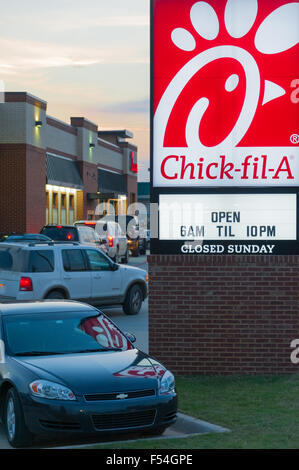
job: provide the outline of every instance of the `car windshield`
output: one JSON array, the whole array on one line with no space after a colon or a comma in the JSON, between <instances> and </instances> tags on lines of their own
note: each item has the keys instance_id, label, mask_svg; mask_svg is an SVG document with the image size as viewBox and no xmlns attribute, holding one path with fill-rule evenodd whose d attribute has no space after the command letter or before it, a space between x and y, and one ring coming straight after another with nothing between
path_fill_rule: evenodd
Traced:
<instances>
[{"instance_id":1,"label":"car windshield","mask_svg":"<svg viewBox=\"0 0 299 470\"><path fill-rule=\"evenodd\" d=\"M16 315L10 314L3 317L6 345L8 349L8 353L12 355L28 355L65 354L112 350L120 350L124 351L133 348L127 337L103 314L98 314L95 316L91 316L83 312L62 312L50 313L26 314Z\"/></svg>"},{"instance_id":2,"label":"car windshield","mask_svg":"<svg viewBox=\"0 0 299 470\"><path fill-rule=\"evenodd\" d=\"M69 227L58 226L56 227L44 227L42 230L42 234L45 235L51 239L55 241L79 241L78 233L77 232L77 228Z\"/></svg>"}]
</instances>

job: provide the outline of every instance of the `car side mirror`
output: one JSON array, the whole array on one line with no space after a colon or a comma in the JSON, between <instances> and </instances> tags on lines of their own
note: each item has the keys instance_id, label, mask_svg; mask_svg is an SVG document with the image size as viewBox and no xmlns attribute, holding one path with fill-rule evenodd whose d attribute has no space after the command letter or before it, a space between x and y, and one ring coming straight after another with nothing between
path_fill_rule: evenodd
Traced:
<instances>
[{"instance_id":1,"label":"car side mirror","mask_svg":"<svg viewBox=\"0 0 299 470\"><path fill-rule=\"evenodd\" d=\"M125 335L131 343L135 343L136 341L136 336L134 334L127 332L124 333Z\"/></svg>"}]
</instances>

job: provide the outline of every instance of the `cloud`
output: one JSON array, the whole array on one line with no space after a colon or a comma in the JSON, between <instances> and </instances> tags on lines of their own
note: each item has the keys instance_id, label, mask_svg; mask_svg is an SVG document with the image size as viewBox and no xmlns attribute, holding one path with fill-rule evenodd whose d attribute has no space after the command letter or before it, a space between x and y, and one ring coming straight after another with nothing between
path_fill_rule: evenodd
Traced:
<instances>
[{"instance_id":1,"label":"cloud","mask_svg":"<svg viewBox=\"0 0 299 470\"><path fill-rule=\"evenodd\" d=\"M23 70L66 67L85 67L98 64L149 64L149 58L140 54L137 50L131 49L129 55L126 47L119 46L103 50L101 47L81 47L39 42L14 40L0 38L0 48L1 52L0 61L0 72L3 74L12 74Z\"/></svg>"},{"instance_id":2,"label":"cloud","mask_svg":"<svg viewBox=\"0 0 299 470\"><path fill-rule=\"evenodd\" d=\"M140 27L145 27L149 26L150 22L148 16L112 16L108 17L104 17L98 20L95 20L94 26L105 26L114 27L112 26L119 27L137 27L142 26Z\"/></svg>"},{"instance_id":3,"label":"cloud","mask_svg":"<svg viewBox=\"0 0 299 470\"><path fill-rule=\"evenodd\" d=\"M109 16L89 18L78 18L77 14L72 21L65 22L64 19L57 19L51 26L51 30L68 31L76 29L76 30L81 29L101 27L149 27L150 23L149 16Z\"/></svg>"},{"instance_id":4,"label":"cloud","mask_svg":"<svg viewBox=\"0 0 299 470\"><path fill-rule=\"evenodd\" d=\"M103 107L101 107L101 111L112 113L121 114L148 114L150 109L149 104L149 99L145 99L143 100L132 101L117 103L113 103Z\"/></svg>"}]
</instances>

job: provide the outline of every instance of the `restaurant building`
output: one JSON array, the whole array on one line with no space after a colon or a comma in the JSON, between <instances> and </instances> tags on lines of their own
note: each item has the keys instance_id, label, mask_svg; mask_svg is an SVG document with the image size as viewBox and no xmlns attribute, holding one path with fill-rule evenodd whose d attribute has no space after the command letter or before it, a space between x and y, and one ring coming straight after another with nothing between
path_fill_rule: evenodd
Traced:
<instances>
[{"instance_id":1,"label":"restaurant building","mask_svg":"<svg viewBox=\"0 0 299 470\"><path fill-rule=\"evenodd\" d=\"M47 115L47 103L25 92L5 92L5 102L0 104L0 232L38 232L45 223L62 224L70 224L79 219L98 219L96 208L100 202L109 213L109 203L113 205L116 214L125 214L128 206L137 201L137 148L128 141L134 135L127 130L100 131L96 124L83 117L71 117L69 124Z\"/></svg>"}]
</instances>

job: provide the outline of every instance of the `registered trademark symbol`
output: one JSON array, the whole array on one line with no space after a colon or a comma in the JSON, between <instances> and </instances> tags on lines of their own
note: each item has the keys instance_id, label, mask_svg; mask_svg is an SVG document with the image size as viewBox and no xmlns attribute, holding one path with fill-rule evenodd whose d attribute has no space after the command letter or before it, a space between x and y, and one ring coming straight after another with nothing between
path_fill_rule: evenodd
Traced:
<instances>
[{"instance_id":1,"label":"registered trademark symbol","mask_svg":"<svg viewBox=\"0 0 299 470\"><path fill-rule=\"evenodd\" d=\"M297 134L292 134L290 138L291 143L294 144L298 144L299 142L299 135Z\"/></svg>"}]
</instances>

